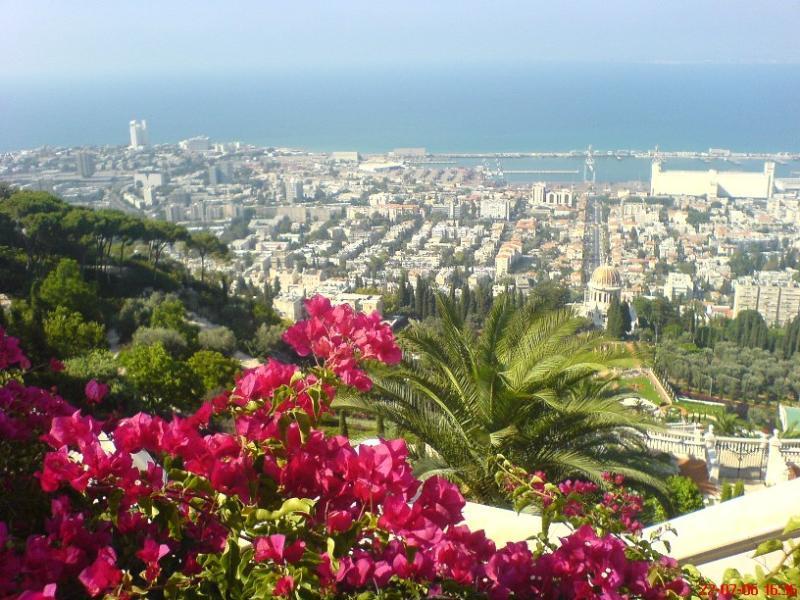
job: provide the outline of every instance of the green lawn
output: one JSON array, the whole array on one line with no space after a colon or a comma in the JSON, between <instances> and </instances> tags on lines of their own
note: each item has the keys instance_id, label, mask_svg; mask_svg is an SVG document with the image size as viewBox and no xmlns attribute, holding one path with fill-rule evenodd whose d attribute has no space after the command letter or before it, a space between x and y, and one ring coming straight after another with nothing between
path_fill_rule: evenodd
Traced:
<instances>
[{"instance_id":1,"label":"green lawn","mask_svg":"<svg viewBox=\"0 0 800 600\"><path fill-rule=\"evenodd\" d=\"M712 406L701 403L688 400L680 400L674 403L675 406L686 409L690 413L712 416L715 417L725 412L725 408L720 406Z\"/></svg>"},{"instance_id":2,"label":"green lawn","mask_svg":"<svg viewBox=\"0 0 800 600\"><path fill-rule=\"evenodd\" d=\"M620 380L621 385L631 391L633 395L637 395L653 403L657 406L661 405L664 401L648 376L642 375L634 377L622 377Z\"/></svg>"},{"instance_id":3,"label":"green lawn","mask_svg":"<svg viewBox=\"0 0 800 600\"><path fill-rule=\"evenodd\" d=\"M348 415L347 419L349 438L356 443L363 440L378 437L376 424L374 420L369 418L362 418ZM320 427L327 435L338 435L339 431L338 421L338 417L332 414L328 413L321 418Z\"/></svg>"},{"instance_id":4,"label":"green lawn","mask_svg":"<svg viewBox=\"0 0 800 600\"><path fill-rule=\"evenodd\" d=\"M630 357L618 359L613 361L612 364L615 368L624 369L635 369L641 367L642 361L638 358Z\"/></svg>"}]
</instances>

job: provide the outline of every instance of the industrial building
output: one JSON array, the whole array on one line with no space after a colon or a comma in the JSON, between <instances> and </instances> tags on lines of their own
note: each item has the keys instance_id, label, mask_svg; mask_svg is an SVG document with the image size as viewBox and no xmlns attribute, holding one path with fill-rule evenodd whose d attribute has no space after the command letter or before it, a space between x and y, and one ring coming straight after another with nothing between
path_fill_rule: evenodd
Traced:
<instances>
[{"instance_id":1,"label":"industrial building","mask_svg":"<svg viewBox=\"0 0 800 600\"><path fill-rule=\"evenodd\" d=\"M652 163L651 176L651 195L656 196L697 196L739 198L767 199L772 197L774 186L775 162L766 161L762 172L717 170L711 169L706 171L692 170L664 170L661 161L656 160Z\"/></svg>"}]
</instances>

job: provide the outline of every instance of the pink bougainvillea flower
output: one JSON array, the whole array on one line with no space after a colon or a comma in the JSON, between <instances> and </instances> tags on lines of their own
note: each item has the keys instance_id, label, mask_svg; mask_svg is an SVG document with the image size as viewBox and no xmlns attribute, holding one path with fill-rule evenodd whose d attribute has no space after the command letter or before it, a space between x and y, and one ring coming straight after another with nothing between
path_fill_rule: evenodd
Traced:
<instances>
[{"instance_id":1,"label":"pink bougainvillea flower","mask_svg":"<svg viewBox=\"0 0 800 600\"><path fill-rule=\"evenodd\" d=\"M353 517L350 512L342 510L333 510L326 517L326 526L328 533L343 532L348 530L351 526L353 522Z\"/></svg>"},{"instance_id":2,"label":"pink bougainvillea flower","mask_svg":"<svg viewBox=\"0 0 800 600\"><path fill-rule=\"evenodd\" d=\"M294 585L295 583L293 577L286 575L277 580L273 591L276 596L283 597L288 597L294 589Z\"/></svg>"},{"instance_id":3,"label":"pink bougainvillea flower","mask_svg":"<svg viewBox=\"0 0 800 600\"><path fill-rule=\"evenodd\" d=\"M402 354L396 343L390 327L382 322L379 313L375 312L370 315L358 313L346 304L333 307L328 299L318 295L306 301L306 308L309 318L292 326L284 333L283 338L300 356L313 355L323 360L326 367L330 369L347 385L363 391L371 389L372 382L360 367L361 360L376 360L389 364L395 364L401 360Z\"/></svg>"},{"instance_id":4,"label":"pink bougainvillea flower","mask_svg":"<svg viewBox=\"0 0 800 600\"><path fill-rule=\"evenodd\" d=\"M275 534L257 538L255 542L255 553L254 557L257 562L272 560L276 562L283 562L284 556L284 548L286 537L282 534Z\"/></svg>"},{"instance_id":5,"label":"pink bougainvillea flower","mask_svg":"<svg viewBox=\"0 0 800 600\"><path fill-rule=\"evenodd\" d=\"M263 562L269 560L282 564L285 562L294 563L298 562L302 557L306 546L305 542L298 540L286 547L286 536L282 534L272 534L274 535L260 537L255 540L255 553L254 557L257 562Z\"/></svg>"},{"instance_id":6,"label":"pink bougainvillea flower","mask_svg":"<svg viewBox=\"0 0 800 600\"><path fill-rule=\"evenodd\" d=\"M27 590L18 596L16 600L55 600L56 596L57 586L55 583L51 583L44 586L44 588L40 591Z\"/></svg>"},{"instance_id":7,"label":"pink bougainvillea flower","mask_svg":"<svg viewBox=\"0 0 800 600\"><path fill-rule=\"evenodd\" d=\"M39 476L41 488L47 492L53 492L59 489L62 483L67 483L79 492L85 492L92 475L80 465L71 459L66 446L62 446L58 451L47 453L44 458L43 468Z\"/></svg>"},{"instance_id":8,"label":"pink bougainvillea flower","mask_svg":"<svg viewBox=\"0 0 800 600\"><path fill-rule=\"evenodd\" d=\"M160 544L149 536L145 541L143 548L136 553L136 556L142 560L146 566L145 577L150 583L157 579L161 569L158 563L165 556L170 552L169 546L165 544Z\"/></svg>"},{"instance_id":9,"label":"pink bougainvillea flower","mask_svg":"<svg viewBox=\"0 0 800 600\"><path fill-rule=\"evenodd\" d=\"M441 477L431 477L424 482L421 494L417 501L422 507L422 514L442 528L451 523L458 523L463 519L462 510L466 503L457 486Z\"/></svg>"},{"instance_id":10,"label":"pink bougainvillea flower","mask_svg":"<svg viewBox=\"0 0 800 600\"><path fill-rule=\"evenodd\" d=\"M165 429L165 424L162 419L140 412L133 416L119 421L113 433L114 442L116 447L130 453L136 453L143 449L151 451L160 449L162 437Z\"/></svg>"},{"instance_id":11,"label":"pink bougainvillea flower","mask_svg":"<svg viewBox=\"0 0 800 600\"><path fill-rule=\"evenodd\" d=\"M90 416L84 416L76 409L72 414L65 416L59 416L52 418L50 431L42 438L54 448L59 448L63 446L75 446L81 450L95 443L101 428L101 423Z\"/></svg>"},{"instance_id":12,"label":"pink bougainvillea flower","mask_svg":"<svg viewBox=\"0 0 800 600\"><path fill-rule=\"evenodd\" d=\"M295 564L300 561L305 553L306 543L301 540L297 540L284 549L284 557L287 563Z\"/></svg>"},{"instance_id":13,"label":"pink bougainvillea flower","mask_svg":"<svg viewBox=\"0 0 800 600\"><path fill-rule=\"evenodd\" d=\"M0 326L0 370L4 370L11 366L16 365L23 369L29 369L31 364L20 348L18 338L13 337L6 335L5 329Z\"/></svg>"},{"instance_id":14,"label":"pink bougainvillea flower","mask_svg":"<svg viewBox=\"0 0 800 600\"><path fill-rule=\"evenodd\" d=\"M64 363L59 360L55 358L51 358L49 362L49 367L52 372L58 373L64 371L65 367Z\"/></svg>"},{"instance_id":15,"label":"pink bougainvillea flower","mask_svg":"<svg viewBox=\"0 0 800 600\"><path fill-rule=\"evenodd\" d=\"M91 596L95 597L119 584L122 578L122 573L116 566L117 557L115 551L109 546L100 549L95 560L92 564L81 571L79 579Z\"/></svg>"},{"instance_id":16,"label":"pink bougainvillea flower","mask_svg":"<svg viewBox=\"0 0 800 600\"><path fill-rule=\"evenodd\" d=\"M274 359L270 358L267 363L246 371L238 379L233 394L236 403L242 405L251 400L263 400L271 398L275 390L281 386L288 385L297 370L296 366L283 363Z\"/></svg>"},{"instance_id":17,"label":"pink bougainvillea flower","mask_svg":"<svg viewBox=\"0 0 800 600\"><path fill-rule=\"evenodd\" d=\"M92 379L85 385L85 394L88 401L93 404L99 404L105 397L109 390L109 386L94 379Z\"/></svg>"}]
</instances>

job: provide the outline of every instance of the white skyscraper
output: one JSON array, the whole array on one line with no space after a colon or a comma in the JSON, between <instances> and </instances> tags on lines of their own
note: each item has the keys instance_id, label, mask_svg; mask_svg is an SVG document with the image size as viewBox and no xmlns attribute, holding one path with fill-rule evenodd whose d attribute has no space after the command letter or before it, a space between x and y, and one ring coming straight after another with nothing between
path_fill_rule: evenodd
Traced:
<instances>
[{"instance_id":1,"label":"white skyscraper","mask_svg":"<svg viewBox=\"0 0 800 600\"><path fill-rule=\"evenodd\" d=\"M540 182L538 183L534 183L532 187L532 192L531 199L534 204L543 204L545 201L546 185Z\"/></svg>"},{"instance_id":2,"label":"white skyscraper","mask_svg":"<svg viewBox=\"0 0 800 600\"><path fill-rule=\"evenodd\" d=\"M148 146L149 144L149 138L146 120L137 121L133 119L130 123L130 147L136 149Z\"/></svg>"},{"instance_id":3,"label":"white skyscraper","mask_svg":"<svg viewBox=\"0 0 800 600\"><path fill-rule=\"evenodd\" d=\"M292 179L286 182L286 201L289 203L293 203L304 199L304 192L302 180L296 179Z\"/></svg>"}]
</instances>

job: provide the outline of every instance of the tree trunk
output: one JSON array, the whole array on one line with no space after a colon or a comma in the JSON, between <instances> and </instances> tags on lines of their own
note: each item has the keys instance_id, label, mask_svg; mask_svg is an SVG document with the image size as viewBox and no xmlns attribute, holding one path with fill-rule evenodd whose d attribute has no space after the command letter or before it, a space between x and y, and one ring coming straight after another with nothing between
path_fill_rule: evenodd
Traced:
<instances>
[{"instance_id":1,"label":"tree trunk","mask_svg":"<svg viewBox=\"0 0 800 600\"><path fill-rule=\"evenodd\" d=\"M382 415L378 415L376 419L376 424L377 434L379 438L385 438L386 435L385 430L385 426L384 419Z\"/></svg>"}]
</instances>

